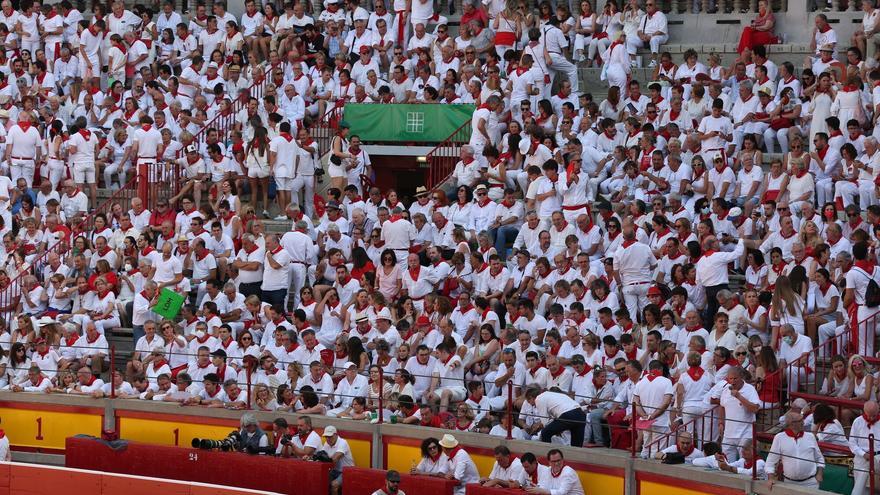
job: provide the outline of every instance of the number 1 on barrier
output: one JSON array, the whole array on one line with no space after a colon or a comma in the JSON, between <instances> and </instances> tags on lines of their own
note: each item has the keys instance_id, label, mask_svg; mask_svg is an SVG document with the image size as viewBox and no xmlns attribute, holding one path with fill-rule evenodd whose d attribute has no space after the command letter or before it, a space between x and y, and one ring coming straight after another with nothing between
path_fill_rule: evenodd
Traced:
<instances>
[{"instance_id":1,"label":"number 1 on barrier","mask_svg":"<svg viewBox=\"0 0 880 495\"><path fill-rule=\"evenodd\" d=\"M179 428L177 428L173 430L174 442L174 446L179 446Z\"/></svg>"},{"instance_id":2,"label":"number 1 on barrier","mask_svg":"<svg viewBox=\"0 0 880 495\"><path fill-rule=\"evenodd\" d=\"M38 417L36 418L37 428L37 433L35 437L36 440L42 441L44 438L42 435L42 417Z\"/></svg>"}]
</instances>

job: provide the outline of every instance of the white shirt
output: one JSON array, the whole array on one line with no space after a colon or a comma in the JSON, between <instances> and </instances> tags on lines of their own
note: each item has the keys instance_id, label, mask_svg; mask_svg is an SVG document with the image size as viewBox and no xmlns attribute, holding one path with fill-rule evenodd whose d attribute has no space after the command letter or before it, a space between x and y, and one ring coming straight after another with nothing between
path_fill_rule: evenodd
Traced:
<instances>
[{"instance_id":1,"label":"white shirt","mask_svg":"<svg viewBox=\"0 0 880 495\"><path fill-rule=\"evenodd\" d=\"M669 423L669 415L668 406L671 405L671 401L673 390L672 382L667 377L659 376L650 381L648 376L640 380L636 385L634 391L634 396L638 396L644 412L650 416L654 415L663 405L668 396L670 400L666 410L659 416L654 419L654 425L661 427L666 427Z\"/></svg>"},{"instance_id":2,"label":"white shirt","mask_svg":"<svg viewBox=\"0 0 880 495\"><path fill-rule=\"evenodd\" d=\"M478 482L480 478L479 473L473 461L468 453L460 447L449 460L448 472L452 474L454 478L460 482L453 491L457 495L464 495L465 491L465 485Z\"/></svg>"},{"instance_id":3,"label":"white shirt","mask_svg":"<svg viewBox=\"0 0 880 495\"><path fill-rule=\"evenodd\" d=\"M509 465L505 468L500 466L500 464L496 461L488 478L493 480L512 481L518 480L523 476L524 472L520 459L516 457L513 457Z\"/></svg>"},{"instance_id":4,"label":"white shirt","mask_svg":"<svg viewBox=\"0 0 880 495\"><path fill-rule=\"evenodd\" d=\"M732 394L729 386L725 385L720 397L720 404L725 413L724 438L733 439L751 438L751 433L752 423L756 420L756 415L746 410L739 399L735 398ZM759 404L760 400L756 390L752 385L745 382L739 392L743 399L753 404Z\"/></svg>"},{"instance_id":5,"label":"white shirt","mask_svg":"<svg viewBox=\"0 0 880 495\"><path fill-rule=\"evenodd\" d=\"M36 127L30 125L26 131L21 126L21 124L16 124L8 129L6 139L7 146L11 146L10 156L14 159L19 158L35 158L37 147L41 147L42 141L40 134Z\"/></svg>"},{"instance_id":6,"label":"white shirt","mask_svg":"<svg viewBox=\"0 0 880 495\"><path fill-rule=\"evenodd\" d=\"M640 242L635 242L625 248L622 243L614 255L614 270L619 272L621 280L624 286L636 283L650 281L652 278L653 268L656 266L657 262L649 246Z\"/></svg>"},{"instance_id":7,"label":"white shirt","mask_svg":"<svg viewBox=\"0 0 880 495\"><path fill-rule=\"evenodd\" d=\"M547 468L543 470L539 469L538 474L538 485L539 487L550 491L551 495L583 495L584 491L576 471L572 468L568 466L564 466L561 472L556 476L553 475L552 468Z\"/></svg>"},{"instance_id":8,"label":"white shirt","mask_svg":"<svg viewBox=\"0 0 880 495\"><path fill-rule=\"evenodd\" d=\"M765 465L765 472L769 475L773 475L776 471L777 465L781 460L785 479L800 481L815 477L817 469L825 467L824 456L819 448L816 438L812 432L803 432L797 437L791 436L786 430L774 436L770 452L767 457Z\"/></svg>"},{"instance_id":9,"label":"white shirt","mask_svg":"<svg viewBox=\"0 0 880 495\"><path fill-rule=\"evenodd\" d=\"M535 406L538 412L538 416L545 422L549 422L558 418L563 414L567 412L580 407L578 403L567 395L554 392L544 392L537 396L535 400Z\"/></svg>"},{"instance_id":10,"label":"white shirt","mask_svg":"<svg viewBox=\"0 0 880 495\"><path fill-rule=\"evenodd\" d=\"M288 274L291 262L290 254L280 245L271 253L275 262L279 264L280 268L273 268L268 259L269 252L266 252L265 260L263 266L262 290L268 290L289 289L289 283Z\"/></svg>"},{"instance_id":11,"label":"white shirt","mask_svg":"<svg viewBox=\"0 0 880 495\"><path fill-rule=\"evenodd\" d=\"M708 256L704 254L698 261L696 265L696 284L705 287L711 287L729 283L727 264L732 261L739 259L744 249L743 241L741 238L733 252L715 252Z\"/></svg>"}]
</instances>

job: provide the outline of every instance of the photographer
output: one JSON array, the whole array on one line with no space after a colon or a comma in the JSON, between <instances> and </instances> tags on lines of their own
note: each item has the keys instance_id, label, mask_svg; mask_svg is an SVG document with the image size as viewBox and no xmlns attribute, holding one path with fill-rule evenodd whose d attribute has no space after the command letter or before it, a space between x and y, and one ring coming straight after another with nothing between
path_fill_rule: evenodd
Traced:
<instances>
[{"instance_id":1,"label":"photographer","mask_svg":"<svg viewBox=\"0 0 880 495\"><path fill-rule=\"evenodd\" d=\"M331 459L334 464L334 469L330 472L331 482L331 495L339 495L342 491L342 473L344 468L355 465L351 450L347 441L340 437L335 427L331 425L326 427L322 435L325 440L322 449Z\"/></svg>"},{"instance_id":2,"label":"photographer","mask_svg":"<svg viewBox=\"0 0 880 495\"><path fill-rule=\"evenodd\" d=\"M240 432L241 439L239 449L242 451L253 454L259 453L264 454L268 451L269 447L268 437L264 431L259 426L256 417L251 413L246 413L242 415L240 422L241 427Z\"/></svg>"}]
</instances>

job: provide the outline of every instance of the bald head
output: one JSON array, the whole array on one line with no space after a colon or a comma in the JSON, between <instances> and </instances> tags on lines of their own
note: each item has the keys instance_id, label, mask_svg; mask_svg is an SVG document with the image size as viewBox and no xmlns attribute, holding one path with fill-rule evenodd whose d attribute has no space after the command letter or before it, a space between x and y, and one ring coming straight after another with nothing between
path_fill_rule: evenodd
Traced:
<instances>
[{"instance_id":1,"label":"bald head","mask_svg":"<svg viewBox=\"0 0 880 495\"><path fill-rule=\"evenodd\" d=\"M876 418L880 410L880 406L876 401L872 400L866 402L863 408L864 413L868 418L872 419Z\"/></svg>"}]
</instances>

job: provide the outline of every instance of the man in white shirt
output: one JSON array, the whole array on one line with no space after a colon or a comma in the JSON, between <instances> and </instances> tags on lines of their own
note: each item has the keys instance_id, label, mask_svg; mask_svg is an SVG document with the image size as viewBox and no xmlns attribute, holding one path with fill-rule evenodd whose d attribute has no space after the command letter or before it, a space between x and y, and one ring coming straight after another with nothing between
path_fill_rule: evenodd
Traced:
<instances>
[{"instance_id":1,"label":"man in white shirt","mask_svg":"<svg viewBox=\"0 0 880 495\"><path fill-rule=\"evenodd\" d=\"M512 455L509 449L503 445L499 445L494 448L494 454L495 462L489 476L480 480L480 484L486 487L513 488L519 488L519 480L525 474L520 460Z\"/></svg>"},{"instance_id":2,"label":"man in white shirt","mask_svg":"<svg viewBox=\"0 0 880 495\"><path fill-rule=\"evenodd\" d=\"M777 465L782 462L781 479L785 484L800 486L808 488L817 489L822 481L825 463L824 456L818 445L815 435L811 432L804 432L804 419L801 413L795 411L791 411L786 414L786 429L774 436L770 452L767 457L765 465L765 471L771 481L777 473Z\"/></svg>"},{"instance_id":3,"label":"man in white shirt","mask_svg":"<svg viewBox=\"0 0 880 495\"><path fill-rule=\"evenodd\" d=\"M642 436L642 458L647 457L648 445L652 443L654 435L663 435L669 431L669 408L672 404L673 394L673 386L671 380L663 376L663 365L660 361L654 360L649 365L648 374L637 383L634 390L634 403L640 419L651 424L639 432Z\"/></svg>"},{"instance_id":4,"label":"man in white shirt","mask_svg":"<svg viewBox=\"0 0 880 495\"><path fill-rule=\"evenodd\" d=\"M713 322L715 314L719 307L717 296L720 291L729 289L729 281L727 265L732 261L739 260L745 247L741 238L732 252L721 252L719 240L713 236L708 236L703 242L703 255L696 264L696 284L705 288L707 303L707 310L706 321Z\"/></svg>"},{"instance_id":5,"label":"man in white shirt","mask_svg":"<svg viewBox=\"0 0 880 495\"><path fill-rule=\"evenodd\" d=\"M760 399L755 388L743 380L743 368L735 367L728 371L727 382L720 395L720 427L722 439L723 451L729 463L739 458L739 447L752 438L752 424L756 419L756 413L760 407Z\"/></svg>"},{"instance_id":6,"label":"man in white shirt","mask_svg":"<svg viewBox=\"0 0 880 495\"><path fill-rule=\"evenodd\" d=\"M541 434L541 442L550 443L552 437L560 434L566 431L570 432L571 438L570 446L577 447L583 446L584 427L586 423L586 415L578 403L566 394L548 391L542 393L539 388L531 387L525 392L525 398L528 403L537 409L537 422L542 423Z\"/></svg>"},{"instance_id":7,"label":"man in white shirt","mask_svg":"<svg viewBox=\"0 0 880 495\"><path fill-rule=\"evenodd\" d=\"M874 452L870 451L871 445L868 436L880 437L880 407L876 401L872 400L866 402L863 408L863 414L858 416L852 423L848 444L853 456L854 485L851 495L863 495L866 491L866 486L870 473L870 464L873 459L877 473L879 456ZM874 450L876 451L877 447L875 439Z\"/></svg>"},{"instance_id":8,"label":"man in white shirt","mask_svg":"<svg viewBox=\"0 0 880 495\"><path fill-rule=\"evenodd\" d=\"M20 178L24 178L28 188L32 187L36 163L41 160L42 140L39 130L31 122L31 114L27 112L20 112L19 122L8 129L6 137L6 143L4 159L9 168L12 182L16 182Z\"/></svg>"},{"instance_id":9,"label":"man in white shirt","mask_svg":"<svg viewBox=\"0 0 880 495\"><path fill-rule=\"evenodd\" d=\"M291 264L291 258L289 252L280 245L278 241L278 237L274 234L267 234L265 237L265 243L266 247L265 252L263 276L261 285L262 301L272 305L283 305L287 297L289 288L289 272Z\"/></svg>"},{"instance_id":10,"label":"man in white shirt","mask_svg":"<svg viewBox=\"0 0 880 495\"><path fill-rule=\"evenodd\" d=\"M569 495L583 495L584 491L577 473L572 467L565 465L563 453L558 449L551 449L547 454L549 468L538 471L538 478L537 489L528 489L529 493L552 495L562 494Z\"/></svg>"},{"instance_id":11,"label":"man in white shirt","mask_svg":"<svg viewBox=\"0 0 880 495\"><path fill-rule=\"evenodd\" d=\"M542 27L542 38L545 54L545 58L549 57L551 61L548 67L552 73L561 72L565 73L569 82L571 83L572 92L577 93L579 86L579 80L577 68L564 54L569 45L566 35L557 27L548 23Z\"/></svg>"},{"instance_id":12,"label":"man in white shirt","mask_svg":"<svg viewBox=\"0 0 880 495\"><path fill-rule=\"evenodd\" d=\"M449 471L447 475L447 479L454 479L460 483L455 487L453 494L457 495L465 495L465 485L472 483L477 483L480 479L478 471L473 461L468 453L460 447L458 442L452 434L445 434L439 442L440 445L449 459Z\"/></svg>"},{"instance_id":13,"label":"man in white shirt","mask_svg":"<svg viewBox=\"0 0 880 495\"><path fill-rule=\"evenodd\" d=\"M357 374L357 368L356 364L349 361L343 364L344 376L339 382L335 388L334 397L335 408L328 411L327 416L332 417L336 417L350 407L355 397L366 397L369 385L367 376Z\"/></svg>"},{"instance_id":14,"label":"man in white shirt","mask_svg":"<svg viewBox=\"0 0 880 495\"><path fill-rule=\"evenodd\" d=\"M628 225L622 230L623 242L613 256L614 260L614 275L622 288L625 304L630 314L634 317L640 314L646 302L647 292L650 287L652 274L657 262L649 246L636 240L636 232L633 226Z\"/></svg>"},{"instance_id":15,"label":"man in white shirt","mask_svg":"<svg viewBox=\"0 0 880 495\"><path fill-rule=\"evenodd\" d=\"M660 46L668 41L669 37L668 23L665 14L658 10L656 0L647 0L645 9L646 13L642 18L639 28L635 36L631 36L627 38L628 51L631 55L635 54L637 49L646 45L650 47L651 55L651 60L650 67L656 67Z\"/></svg>"},{"instance_id":16,"label":"man in white shirt","mask_svg":"<svg viewBox=\"0 0 880 495\"><path fill-rule=\"evenodd\" d=\"M335 426L330 425L325 428L322 435L324 441L322 449L331 458L334 467L330 474L331 478L331 495L337 495L341 493L342 479L342 473L345 467L351 467L355 465L351 449L347 441L339 436ZM367 379L361 376L365 381Z\"/></svg>"}]
</instances>

